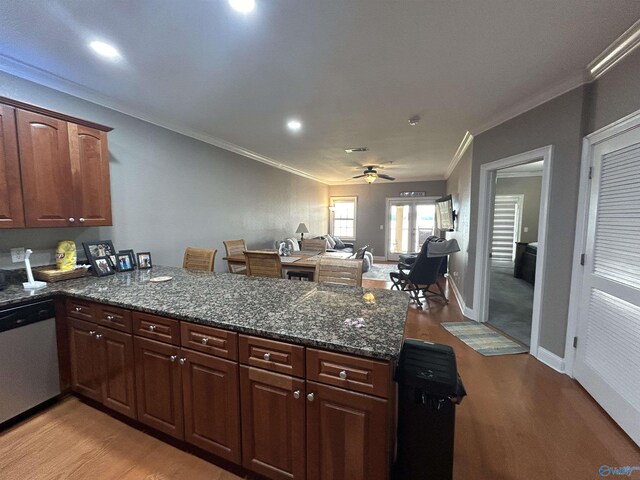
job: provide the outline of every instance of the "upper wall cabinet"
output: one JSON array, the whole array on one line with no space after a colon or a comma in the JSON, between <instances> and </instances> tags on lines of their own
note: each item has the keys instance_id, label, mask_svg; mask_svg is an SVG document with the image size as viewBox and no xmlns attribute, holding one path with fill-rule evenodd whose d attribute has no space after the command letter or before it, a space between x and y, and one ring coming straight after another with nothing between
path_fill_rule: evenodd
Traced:
<instances>
[{"instance_id":1,"label":"upper wall cabinet","mask_svg":"<svg viewBox=\"0 0 640 480\"><path fill-rule=\"evenodd\" d=\"M46 227L103 226L112 224L111 213L109 162L106 132L109 128L10 100L1 98L1 102L11 102L14 106L27 107L14 109L2 104L2 133L0 174L5 168L10 174L16 161L12 161L12 151L18 151L15 157L19 166L19 177L15 181L0 182L0 227Z\"/></svg>"}]
</instances>

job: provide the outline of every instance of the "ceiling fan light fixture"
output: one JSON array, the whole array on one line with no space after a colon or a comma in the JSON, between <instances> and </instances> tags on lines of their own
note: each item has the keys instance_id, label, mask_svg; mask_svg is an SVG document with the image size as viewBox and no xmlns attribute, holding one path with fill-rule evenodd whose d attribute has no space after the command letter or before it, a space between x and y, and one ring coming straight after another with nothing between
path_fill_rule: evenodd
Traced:
<instances>
[{"instance_id":1,"label":"ceiling fan light fixture","mask_svg":"<svg viewBox=\"0 0 640 480\"><path fill-rule=\"evenodd\" d=\"M415 126L420 122L421 118L419 115L415 115L408 119L408 121L409 125L414 126Z\"/></svg>"},{"instance_id":2,"label":"ceiling fan light fixture","mask_svg":"<svg viewBox=\"0 0 640 480\"><path fill-rule=\"evenodd\" d=\"M366 174L364 180L369 184L371 184L376 181L377 178L377 174L375 173L368 173L370 174Z\"/></svg>"}]
</instances>

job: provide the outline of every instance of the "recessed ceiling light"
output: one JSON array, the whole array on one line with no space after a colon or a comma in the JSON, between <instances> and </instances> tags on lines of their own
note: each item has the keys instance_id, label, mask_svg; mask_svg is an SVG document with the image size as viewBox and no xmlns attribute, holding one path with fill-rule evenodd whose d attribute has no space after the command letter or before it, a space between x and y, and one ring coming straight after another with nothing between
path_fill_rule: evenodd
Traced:
<instances>
[{"instance_id":1,"label":"recessed ceiling light","mask_svg":"<svg viewBox=\"0 0 640 480\"><path fill-rule=\"evenodd\" d=\"M302 129L302 124L299 120L293 119L292 119L287 122L287 128L293 132L296 132Z\"/></svg>"},{"instance_id":2,"label":"recessed ceiling light","mask_svg":"<svg viewBox=\"0 0 640 480\"><path fill-rule=\"evenodd\" d=\"M253 11L255 7L255 0L229 0L229 3L232 8L242 14L247 14Z\"/></svg>"},{"instance_id":3,"label":"recessed ceiling light","mask_svg":"<svg viewBox=\"0 0 640 480\"><path fill-rule=\"evenodd\" d=\"M412 116L408 121L409 125L414 126L415 126L420 122L421 118L419 115L414 115L416 116Z\"/></svg>"},{"instance_id":4,"label":"recessed ceiling light","mask_svg":"<svg viewBox=\"0 0 640 480\"><path fill-rule=\"evenodd\" d=\"M116 48L106 43L99 41L92 41L89 45L94 51L104 57L112 59L119 58L120 54Z\"/></svg>"}]
</instances>

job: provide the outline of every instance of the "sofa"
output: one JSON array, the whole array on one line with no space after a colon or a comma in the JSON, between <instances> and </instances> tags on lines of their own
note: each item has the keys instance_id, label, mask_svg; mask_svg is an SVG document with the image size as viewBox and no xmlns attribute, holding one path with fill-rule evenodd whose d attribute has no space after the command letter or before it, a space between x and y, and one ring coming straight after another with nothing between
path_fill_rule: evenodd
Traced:
<instances>
[{"instance_id":1,"label":"sofa","mask_svg":"<svg viewBox=\"0 0 640 480\"><path fill-rule=\"evenodd\" d=\"M322 239L326 240L327 244L327 252L336 252L355 253L354 243L349 243L343 242L337 237L330 234L324 234L319 236L313 237L315 239Z\"/></svg>"},{"instance_id":2,"label":"sofa","mask_svg":"<svg viewBox=\"0 0 640 480\"><path fill-rule=\"evenodd\" d=\"M340 252L356 254L358 253L355 249L354 244L342 242L343 246L335 243L335 237L331 236L334 247L329 249L331 242L328 234L326 234L321 236L313 237L315 239L323 239L327 241L327 252ZM295 256L295 252L301 251L297 238L292 237L274 241L274 250L279 250L281 242L284 242L292 255ZM363 272L368 272L373 264L373 254L367 250L363 255Z\"/></svg>"}]
</instances>

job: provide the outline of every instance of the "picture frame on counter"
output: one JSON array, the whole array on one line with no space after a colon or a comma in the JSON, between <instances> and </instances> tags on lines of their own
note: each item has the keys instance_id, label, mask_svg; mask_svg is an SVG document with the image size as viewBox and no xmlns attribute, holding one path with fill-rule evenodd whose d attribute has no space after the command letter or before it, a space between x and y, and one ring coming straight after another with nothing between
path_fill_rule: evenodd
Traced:
<instances>
[{"instance_id":1,"label":"picture frame on counter","mask_svg":"<svg viewBox=\"0 0 640 480\"><path fill-rule=\"evenodd\" d=\"M87 260L91 262L92 259L106 256L108 257L116 254L116 251L111 240L96 240L98 241L82 242L82 243Z\"/></svg>"},{"instance_id":2,"label":"picture frame on counter","mask_svg":"<svg viewBox=\"0 0 640 480\"><path fill-rule=\"evenodd\" d=\"M124 249L126 250L122 250L118 251L118 254L123 254L128 253L130 256L132 260L132 266L135 267L137 266L136 258L136 254L135 254L133 249Z\"/></svg>"},{"instance_id":3,"label":"picture frame on counter","mask_svg":"<svg viewBox=\"0 0 640 480\"><path fill-rule=\"evenodd\" d=\"M91 264L93 268L96 275L100 277L111 275L115 273L115 271L108 256L103 256L99 257L91 257Z\"/></svg>"},{"instance_id":4,"label":"picture frame on counter","mask_svg":"<svg viewBox=\"0 0 640 480\"><path fill-rule=\"evenodd\" d=\"M150 252L138 252L137 254L137 258L138 268L141 269L147 269L152 268L152 263L151 256Z\"/></svg>"},{"instance_id":5,"label":"picture frame on counter","mask_svg":"<svg viewBox=\"0 0 640 480\"><path fill-rule=\"evenodd\" d=\"M115 269L116 265L116 255L109 255L109 259L113 268Z\"/></svg>"},{"instance_id":6,"label":"picture frame on counter","mask_svg":"<svg viewBox=\"0 0 640 480\"><path fill-rule=\"evenodd\" d=\"M118 272L123 272L130 271L134 270L133 261L131 256L128 252L126 253L119 252L119 253L115 255L116 259L115 267Z\"/></svg>"}]
</instances>

